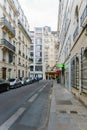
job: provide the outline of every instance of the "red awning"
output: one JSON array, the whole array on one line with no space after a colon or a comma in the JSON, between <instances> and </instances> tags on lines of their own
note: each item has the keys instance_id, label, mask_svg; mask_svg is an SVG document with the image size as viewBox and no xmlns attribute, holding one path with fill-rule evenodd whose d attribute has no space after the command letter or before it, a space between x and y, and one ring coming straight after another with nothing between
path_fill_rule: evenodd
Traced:
<instances>
[{"instance_id":1,"label":"red awning","mask_svg":"<svg viewBox=\"0 0 87 130\"><path fill-rule=\"evenodd\" d=\"M56 73L58 76L60 74L61 70L57 70Z\"/></svg>"}]
</instances>

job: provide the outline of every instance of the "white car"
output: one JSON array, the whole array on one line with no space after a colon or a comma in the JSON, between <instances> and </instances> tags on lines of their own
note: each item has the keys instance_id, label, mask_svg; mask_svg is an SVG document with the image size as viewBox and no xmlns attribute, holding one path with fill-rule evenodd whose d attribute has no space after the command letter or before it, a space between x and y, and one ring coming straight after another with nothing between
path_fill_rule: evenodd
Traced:
<instances>
[{"instance_id":1,"label":"white car","mask_svg":"<svg viewBox=\"0 0 87 130\"><path fill-rule=\"evenodd\" d=\"M19 79L11 78L13 79L9 79L10 84L10 88L15 88L23 86L22 85L21 81Z\"/></svg>"},{"instance_id":2,"label":"white car","mask_svg":"<svg viewBox=\"0 0 87 130\"><path fill-rule=\"evenodd\" d=\"M32 80L28 78L26 78L26 84L31 84L32 82Z\"/></svg>"},{"instance_id":3,"label":"white car","mask_svg":"<svg viewBox=\"0 0 87 130\"><path fill-rule=\"evenodd\" d=\"M23 76L23 79L22 77L20 78L22 86L25 85L26 85L26 80Z\"/></svg>"}]
</instances>

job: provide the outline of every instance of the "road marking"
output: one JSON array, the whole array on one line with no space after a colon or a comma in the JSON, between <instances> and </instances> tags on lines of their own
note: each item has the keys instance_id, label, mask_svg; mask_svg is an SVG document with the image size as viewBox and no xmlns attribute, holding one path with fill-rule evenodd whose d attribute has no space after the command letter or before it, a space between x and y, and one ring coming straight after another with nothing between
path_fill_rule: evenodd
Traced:
<instances>
[{"instance_id":1,"label":"road marking","mask_svg":"<svg viewBox=\"0 0 87 130\"><path fill-rule=\"evenodd\" d=\"M36 98L38 95L39 94L36 94L32 96L28 101L29 102L33 102Z\"/></svg>"},{"instance_id":2,"label":"road marking","mask_svg":"<svg viewBox=\"0 0 87 130\"><path fill-rule=\"evenodd\" d=\"M44 89L48 84L48 82L45 86L44 84Z\"/></svg>"},{"instance_id":3,"label":"road marking","mask_svg":"<svg viewBox=\"0 0 87 130\"><path fill-rule=\"evenodd\" d=\"M36 98L38 95L38 93L37 93L31 97L28 101L29 102L33 102ZM38 92L44 91L42 90L47 86L48 82L47 84L42 87L44 88L41 88Z\"/></svg>"},{"instance_id":4,"label":"road marking","mask_svg":"<svg viewBox=\"0 0 87 130\"><path fill-rule=\"evenodd\" d=\"M42 88L37 92L42 92L44 88Z\"/></svg>"},{"instance_id":5,"label":"road marking","mask_svg":"<svg viewBox=\"0 0 87 130\"><path fill-rule=\"evenodd\" d=\"M42 88L37 92L42 92L45 87L46 87L48 83L47 84L42 87L44 88Z\"/></svg>"},{"instance_id":6,"label":"road marking","mask_svg":"<svg viewBox=\"0 0 87 130\"><path fill-rule=\"evenodd\" d=\"M25 110L25 108L19 108L15 114L13 115L5 122L0 126L0 130L8 130L19 117Z\"/></svg>"}]
</instances>

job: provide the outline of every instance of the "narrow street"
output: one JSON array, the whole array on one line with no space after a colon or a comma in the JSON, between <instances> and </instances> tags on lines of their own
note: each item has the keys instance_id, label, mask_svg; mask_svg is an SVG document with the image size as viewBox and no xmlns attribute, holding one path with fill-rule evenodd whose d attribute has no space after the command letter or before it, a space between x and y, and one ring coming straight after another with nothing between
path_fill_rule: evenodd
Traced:
<instances>
[{"instance_id":1,"label":"narrow street","mask_svg":"<svg viewBox=\"0 0 87 130\"><path fill-rule=\"evenodd\" d=\"M36 130L40 129L45 128L46 124L47 124L49 111L50 105L50 98L52 82L46 81L42 80L44 81L37 82L33 84L25 86L15 89L13 89L7 92L1 93L0 96L0 130Z\"/></svg>"}]
</instances>

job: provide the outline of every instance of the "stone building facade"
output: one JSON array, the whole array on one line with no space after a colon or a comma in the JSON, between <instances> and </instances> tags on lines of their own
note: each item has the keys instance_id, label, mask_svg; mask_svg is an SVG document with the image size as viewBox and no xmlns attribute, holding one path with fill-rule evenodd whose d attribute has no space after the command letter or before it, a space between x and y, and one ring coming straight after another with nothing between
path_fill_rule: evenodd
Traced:
<instances>
[{"instance_id":1,"label":"stone building facade","mask_svg":"<svg viewBox=\"0 0 87 130\"><path fill-rule=\"evenodd\" d=\"M57 40L56 41L57 37L57 32L55 31L51 31L51 28L47 26L43 27L35 27L35 30L33 31L31 31L31 37L33 45L32 43L30 51L31 58L33 59L33 61L30 66L31 70L30 68L31 77L36 77L38 74L38 77L40 77L44 79L56 78L56 70L57 54L57 50L56 46Z\"/></svg>"},{"instance_id":2,"label":"stone building facade","mask_svg":"<svg viewBox=\"0 0 87 130\"><path fill-rule=\"evenodd\" d=\"M29 34L29 25L25 15L24 14L18 1L19 0L1 0L0 3L0 78L6 79L18 77L18 78L23 76L24 77L28 77L29 75L29 51L31 40Z\"/></svg>"},{"instance_id":3,"label":"stone building facade","mask_svg":"<svg viewBox=\"0 0 87 130\"><path fill-rule=\"evenodd\" d=\"M65 87L70 90L74 93L83 101L87 104L87 66L87 0L68 0L62 1L64 0L59 0L59 11L58 22L59 20L58 27L58 42L59 46L58 55L58 64L63 64L63 66L61 70L61 83L65 84Z\"/></svg>"}]
</instances>

